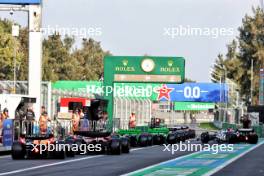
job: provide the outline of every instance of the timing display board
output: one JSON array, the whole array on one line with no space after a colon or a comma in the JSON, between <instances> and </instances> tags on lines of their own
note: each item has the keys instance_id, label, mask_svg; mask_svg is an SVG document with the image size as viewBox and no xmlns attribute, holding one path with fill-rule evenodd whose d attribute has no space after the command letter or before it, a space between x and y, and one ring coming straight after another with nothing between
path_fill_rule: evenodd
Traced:
<instances>
[{"instance_id":1,"label":"timing display board","mask_svg":"<svg viewBox=\"0 0 264 176\"><path fill-rule=\"evenodd\" d=\"M159 91L159 96L158 100L163 101L170 101L177 102L175 101L186 102L227 102L228 100L228 87L226 84L208 83L185 83L183 84L169 84L163 85L163 86Z\"/></svg>"},{"instance_id":2,"label":"timing display board","mask_svg":"<svg viewBox=\"0 0 264 176\"><path fill-rule=\"evenodd\" d=\"M41 4L41 0L0 0L0 4L11 4L18 5L33 4Z\"/></svg>"}]
</instances>

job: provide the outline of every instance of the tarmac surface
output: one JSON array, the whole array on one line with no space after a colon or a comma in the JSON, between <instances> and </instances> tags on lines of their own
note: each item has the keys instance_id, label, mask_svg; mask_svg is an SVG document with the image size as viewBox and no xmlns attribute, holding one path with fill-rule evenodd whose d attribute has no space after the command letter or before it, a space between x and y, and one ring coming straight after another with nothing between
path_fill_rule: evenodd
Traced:
<instances>
[{"instance_id":1,"label":"tarmac surface","mask_svg":"<svg viewBox=\"0 0 264 176\"><path fill-rule=\"evenodd\" d=\"M4 175L35 176L35 175L42 176L46 175L57 176L89 175L98 176L109 176L122 175L165 162L171 160L185 156L189 156L192 152L182 152L178 151L173 154L167 151L162 151L166 148L163 146L149 146L151 147L139 148L133 148L129 154L115 155L78 155L72 158L68 158L64 160L46 159L13 160L10 155L0 156L0 176ZM235 175L246 176L252 175L257 176L264 176L264 145L262 144L246 154L214 173L214 176L233 176ZM190 143L200 143L194 140Z\"/></svg>"}]
</instances>

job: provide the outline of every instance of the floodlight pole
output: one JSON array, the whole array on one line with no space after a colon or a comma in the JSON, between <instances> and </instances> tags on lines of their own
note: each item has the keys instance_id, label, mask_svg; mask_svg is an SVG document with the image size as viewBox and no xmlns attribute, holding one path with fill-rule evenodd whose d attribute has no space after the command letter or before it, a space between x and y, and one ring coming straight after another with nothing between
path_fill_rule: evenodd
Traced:
<instances>
[{"instance_id":1,"label":"floodlight pole","mask_svg":"<svg viewBox=\"0 0 264 176\"><path fill-rule=\"evenodd\" d=\"M254 82L253 83L254 75L254 61L255 60L251 59L251 77L250 84L251 82L250 87L250 105L254 104L253 103L253 88L254 84L253 86Z\"/></svg>"},{"instance_id":2,"label":"floodlight pole","mask_svg":"<svg viewBox=\"0 0 264 176\"><path fill-rule=\"evenodd\" d=\"M41 5L29 5L28 17L29 21L29 26L28 24L29 30L29 61L28 82L29 86L28 84L29 89L28 90L29 95L37 98L37 100L34 109L36 115L36 119L40 118L41 100L41 91L42 69L42 41L41 24L42 12Z\"/></svg>"}]
</instances>

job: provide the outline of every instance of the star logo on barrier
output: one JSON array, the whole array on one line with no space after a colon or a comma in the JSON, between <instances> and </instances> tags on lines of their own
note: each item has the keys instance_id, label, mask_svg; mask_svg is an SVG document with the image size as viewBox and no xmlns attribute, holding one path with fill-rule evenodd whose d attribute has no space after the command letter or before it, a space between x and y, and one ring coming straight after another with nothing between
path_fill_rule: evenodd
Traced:
<instances>
[{"instance_id":1,"label":"star logo on barrier","mask_svg":"<svg viewBox=\"0 0 264 176\"><path fill-rule=\"evenodd\" d=\"M158 93L158 100L162 100L160 99L165 98L166 100L170 100L170 93L175 89L173 88L168 88L166 84L163 84L162 87L157 89Z\"/></svg>"}]
</instances>

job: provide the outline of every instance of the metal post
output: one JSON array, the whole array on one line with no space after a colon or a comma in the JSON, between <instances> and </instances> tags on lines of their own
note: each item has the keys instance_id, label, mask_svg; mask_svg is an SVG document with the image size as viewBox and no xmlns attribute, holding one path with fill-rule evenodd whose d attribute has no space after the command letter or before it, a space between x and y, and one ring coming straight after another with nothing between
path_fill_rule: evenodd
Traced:
<instances>
[{"instance_id":1,"label":"metal post","mask_svg":"<svg viewBox=\"0 0 264 176\"><path fill-rule=\"evenodd\" d=\"M17 48L16 43L14 44L13 57L14 55L13 61L14 65L13 74L13 82L14 80L13 85L14 83L12 93L14 93L15 95L16 91L16 60L17 54L16 56ZM12 26L12 35L16 40L16 37L20 36L19 35L19 26L14 24ZM11 15L13 15L12 13Z\"/></svg>"},{"instance_id":2,"label":"metal post","mask_svg":"<svg viewBox=\"0 0 264 176\"><path fill-rule=\"evenodd\" d=\"M254 62L252 58L251 60L251 83L250 96L250 103L252 106L253 102L253 75L254 77L253 73L254 75L253 71L254 67Z\"/></svg>"},{"instance_id":3,"label":"metal post","mask_svg":"<svg viewBox=\"0 0 264 176\"><path fill-rule=\"evenodd\" d=\"M14 86L13 93L16 94L16 49L17 51L16 47L16 43L14 46L14 76L13 74L14 78Z\"/></svg>"},{"instance_id":4,"label":"metal post","mask_svg":"<svg viewBox=\"0 0 264 176\"><path fill-rule=\"evenodd\" d=\"M218 120L222 121L222 108L221 110L222 106L222 76L220 76L220 102L219 106L220 104L219 110L220 108L219 115L220 119Z\"/></svg>"},{"instance_id":5,"label":"metal post","mask_svg":"<svg viewBox=\"0 0 264 176\"><path fill-rule=\"evenodd\" d=\"M128 101L127 103L128 99L126 97L125 99L125 118L123 119L123 123L126 124L126 122L129 116L128 113ZM124 126L125 126L125 125L124 124Z\"/></svg>"},{"instance_id":6,"label":"metal post","mask_svg":"<svg viewBox=\"0 0 264 176\"><path fill-rule=\"evenodd\" d=\"M30 5L29 8L29 72L28 77L29 91L29 95L37 98L37 101L34 107L34 110L36 115L36 119L37 121L40 116L41 103L41 94L42 66L42 34L40 30L41 28L41 6L39 5Z\"/></svg>"},{"instance_id":7,"label":"metal post","mask_svg":"<svg viewBox=\"0 0 264 176\"><path fill-rule=\"evenodd\" d=\"M225 82L224 93L225 107L225 122L227 122L227 117L228 103L226 97L227 97L226 93L227 87L227 73L226 69L224 69L225 77Z\"/></svg>"},{"instance_id":8,"label":"metal post","mask_svg":"<svg viewBox=\"0 0 264 176\"><path fill-rule=\"evenodd\" d=\"M48 82L47 85L48 85L47 88L47 95L48 93L47 102L47 107L48 115L50 118L54 118L50 116L52 116L51 112L52 106L51 108L52 100L52 89L51 82Z\"/></svg>"}]
</instances>

